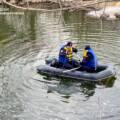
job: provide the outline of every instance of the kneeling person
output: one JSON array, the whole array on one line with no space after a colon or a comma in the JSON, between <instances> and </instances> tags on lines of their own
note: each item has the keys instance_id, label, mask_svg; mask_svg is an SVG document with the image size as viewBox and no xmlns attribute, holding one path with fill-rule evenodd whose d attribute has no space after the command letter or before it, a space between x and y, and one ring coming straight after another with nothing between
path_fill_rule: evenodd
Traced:
<instances>
[{"instance_id":1,"label":"kneeling person","mask_svg":"<svg viewBox=\"0 0 120 120\"><path fill-rule=\"evenodd\" d=\"M61 47L59 54L59 62L60 66L66 68L66 69L70 69L74 67L76 67L77 64L78 66L77 61L74 60L73 57L73 52L77 53L77 49L72 46L73 45L72 42L68 42L68 43Z\"/></svg>"},{"instance_id":2,"label":"kneeling person","mask_svg":"<svg viewBox=\"0 0 120 120\"><path fill-rule=\"evenodd\" d=\"M97 70L98 62L97 58L93 49L88 45L86 45L84 50L83 59L81 65L82 65L81 69L84 70L88 71L89 72L93 72Z\"/></svg>"}]
</instances>

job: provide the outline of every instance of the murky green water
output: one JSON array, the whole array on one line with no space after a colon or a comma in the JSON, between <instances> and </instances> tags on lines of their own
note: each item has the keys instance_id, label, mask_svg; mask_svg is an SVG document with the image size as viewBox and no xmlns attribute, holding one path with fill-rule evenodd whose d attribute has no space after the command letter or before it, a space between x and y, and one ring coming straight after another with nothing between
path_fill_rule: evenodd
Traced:
<instances>
[{"instance_id":1,"label":"murky green water","mask_svg":"<svg viewBox=\"0 0 120 120\"><path fill-rule=\"evenodd\" d=\"M116 120L120 119L120 76L120 51L120 21L104 21L96 20L91 18L87 18L84 13L80 12L76 13L72 13L64 12L62 17L60 12L50 12L46 13L32 12L25 12L24 15L0 15L0 120ZM68 40L71 40L75 42L77 47L80 51L80 56L82 56L82 50L86 44L90 44L95 50L100 62L112 64L116 69L116 80L108 80L104 83L95 84L91 83L83 83L75 81L56 79L50 78L46 78L36 73L36 66L44 63L45 58L55 56L57 57L60 46Z\"/></svg>"}]
</instances>

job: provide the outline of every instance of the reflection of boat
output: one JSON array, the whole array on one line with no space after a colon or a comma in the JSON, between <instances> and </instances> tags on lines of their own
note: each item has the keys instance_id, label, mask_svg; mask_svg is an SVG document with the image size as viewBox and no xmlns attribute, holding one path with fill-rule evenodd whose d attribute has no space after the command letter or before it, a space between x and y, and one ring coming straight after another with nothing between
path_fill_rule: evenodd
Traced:
<instances>
[{"instance_id":1,"label":"reflection of boat","mask_svg":"<svg viewBox=\"0 0 120 120\"><path fill-rule=\"evenodd\" d=\"M79 69L75 70L70 70L70 71L62 68L58 68L50 66L50 62L51 63L54 59L51 60L46 62L46 65L42 65L37 67L37 72L41 74L45 74L51 76L55 76L69 78L80 80L91 81L99 81L115 76L115 72L113 68L113 66L101 65L99 65L96 71L97 72L92 72L92 73L84 71L80 71ZM63 72L66 71L68 72ZM47 64L48 62L49 64Z\"/></svg>"},{"instance_id":2,"label":"reflection of boat","mask_svg":"<svg viewBox=\"0 0 120 120\"><path fill-rule=\"evenodd\" d=\"M62 97L65 98L63 102L68 102L67 99L68 99L72 96L71 95L78 92L83 93L86 99L83 100L88 100L89 98L90 97L94 95L96 87L97 88L108 88L113 87L115 80L116 80L115 77L113 77L106 79L103 81L94 82L92 81L80 81L72 79L66 78L57 78L57 79L46 75L45 74L44 79L33 79L43 83L47 84L47 93L51 93L56 92L60 94L61 94Z\"/></svg>"}]
</instances>

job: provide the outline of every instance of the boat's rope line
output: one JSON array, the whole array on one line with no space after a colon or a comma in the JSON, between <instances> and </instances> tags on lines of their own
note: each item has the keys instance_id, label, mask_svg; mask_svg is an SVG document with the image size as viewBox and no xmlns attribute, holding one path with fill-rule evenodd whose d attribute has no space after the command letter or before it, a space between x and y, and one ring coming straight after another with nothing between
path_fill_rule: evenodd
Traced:
<instances>
[{"instance_id":1,"label":"boat's rope line","mask_svg":"<svg viewBox=\"0 0 120 120\"><path fill-rule=\"evenodd\" d=\"M75 7L71 7L61 8L49 10L47 9L39 9L33 8L23 7L15 5L14 5L10 3L5 0L2 0L3 3L10 6L18 9L25 10L37 11L41 11L45 12L54 11L66 10L74 8ZM100 1L95 0L97 1L86 4L80 6L81 9L84 9L85 7L89 7L89 6L101 3L106 2L108 2L108 0Z\"/></svg>"}]
</instances>

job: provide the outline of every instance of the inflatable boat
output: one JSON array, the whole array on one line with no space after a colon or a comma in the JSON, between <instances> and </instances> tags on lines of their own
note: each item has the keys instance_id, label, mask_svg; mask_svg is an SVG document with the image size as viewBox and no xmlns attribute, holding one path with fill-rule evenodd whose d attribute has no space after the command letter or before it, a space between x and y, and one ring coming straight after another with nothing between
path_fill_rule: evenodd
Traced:
<instances>
[{"instance_id":1,"label":"inflatable boat","mask_svg":"<svg viewBox=\"0 0 120 120\"><path fill-rule=\"evenodd\" d=\"M113 67L113 66L102 65L98 65L97 70L94 72L81 71L80 72L79 67L74 68L69 70L61 68L51 66L51 64L50 63L54 61L52 60L47 60L45 65L41 65L37 67L37 72L41 74L52 76L61 77L70 78L79 80L92 81L99 81L112 77L116 76L115 75L115 71Z\"/></svg>"}]
</instances>

